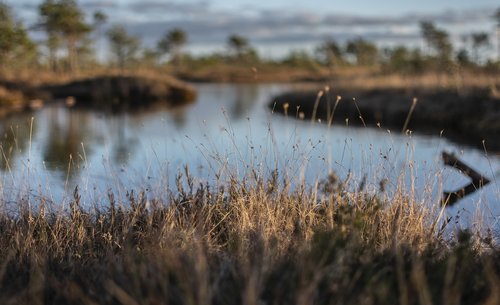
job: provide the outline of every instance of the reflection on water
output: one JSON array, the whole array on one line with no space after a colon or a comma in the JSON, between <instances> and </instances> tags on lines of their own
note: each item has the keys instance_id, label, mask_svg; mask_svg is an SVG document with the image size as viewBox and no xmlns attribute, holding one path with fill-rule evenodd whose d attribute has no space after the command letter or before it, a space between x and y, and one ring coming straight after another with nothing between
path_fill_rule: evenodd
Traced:
<instances>
[{"instance_id":1,"label":"reflection on water","mask_svg":"<svg viewBox=\"0 0 500 305\"><path fill-rule=\"evenodd\" d=\"M23 113L25 114L20 114L15 117L11 117L1 120L0 127L1 142L0 147L1 156L0 161L0 169L5 170L14 170L15 162L16 158L24 153L28 146L30 138L30 131L33 135L37 131L36 127L32 125L30 113Z\"/></svg>"},{"instance_id":2,"label":"reflection on water","mask_svg":"<svg viewBox=\"0 0 500 305\"><path fill-rule=\"evenodd\" d=\"M172 120L177 130L182 130L186 125L188 121L187 116L187 109L183 107L179 107L181 108L171 109L170 111L170 115L171 113Z\"/></svg>"},{"instance_id":3,"label":"reflection on water","mask_svg":"<svg viewBox=\"0 0 500 305\"><path fill-rule=\"evenodd\" d=\"M112 154L114 162L118 164L127 164L130 159L134 149L139 143L137 138L128 134L126 127L126 118L122 116L112 118L115 124L113 124L112 133L117 135L116 140L112 144Z\"/></svg>"},{"instance_id":4,"label":"reflection on water","mask_svg":"<svg viewBox=\"0 0 500 305\"><path fill-rule=\"evenodd\" d=\"M234 105L231 109L232 120L239 120L245 117L251 110L254 105L258 97L258 86L237 86L235 94Z\"/></svg>"},{"instance_id":5,"label":"reflection on water","mask_svg":"<svg viewBox=\"0 0 500 305\"><path fill-rule=\"evenodd\" d=\"M85 160L87 154L92 152L92 140L86 141L88 139L92 139L92 131L88 128L89 124L89 119L87 115L70 109L49 107L47 110L47 118L46 141L44 142L43 159L47 169L54 171L59 171L63 174L67 173L69 178L77 176L81 167L81 161Z\"/></svg>"},{"instance_id":6,"label":"reflection on water","mask_svg":"<svg viewBox=\"0 0 500 305\"><path fill-rule=\"evenodd\" d=\"M440 159L441 151L446 150L458 153L462 159L490 178L497 176L500 165L498 157L486 158L481 151L453 144L437 136L405 136L382 130L336 126L329 128L323 125L279 116L272 116L266 106L272 97L292 85L198 85L199 101L184 108L167 109L159 105L125 113L105 113L54 105L32 114L20 114L0 123L2 158L0 166L4 173L1 180L4 200L11 195L7 188L15 189L19 183L29 185L32 192L47 192L54 201L68 199L77 184L89 201L98 201L110 189L122 194L130 190L149 190L151 196L166 196L164 189L174 186L176 174L187 164L197 177L207 180L229 173L245 176L249 167L259 169L263 175L276 170L294 179L312 182L326 177L333 170L343 179L350 177L354 188L367 176L367 189L377 189L380 181L387 181L387 190L396 189L402 183L415 190L422 202L437 203L441 189L455 189L465 183L459 174L444 167ZM479 207L497 220L500 213L498 205L500 191L497 180L455 208L454 212L473 214L472 209ZM31 117L34 118L30 156L28 155Z\"/></svg>"}]
</instances>

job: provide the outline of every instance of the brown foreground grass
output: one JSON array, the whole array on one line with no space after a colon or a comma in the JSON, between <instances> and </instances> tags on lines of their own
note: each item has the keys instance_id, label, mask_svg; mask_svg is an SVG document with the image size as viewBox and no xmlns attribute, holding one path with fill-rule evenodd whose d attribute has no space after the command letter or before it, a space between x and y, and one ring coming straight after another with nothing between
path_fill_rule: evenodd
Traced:
<instances>
[{"instance_id":1,"label":"brown foreground grass","mask_svg":"<svg viewBox=\"0 0 500 305\"><path fill-rule=\"evenodd\" d=\"M106 202L99 203L102 208L84 208L77 188L69 208L65 209L41 199L26 198L2 207L0 214L0 304L333 304L500 304L500 248L497 243L498 233L488 232L452 231L438 210L429 209L430 204L415 201L413 194L400 190L390 197L385 194L354 191L333 175L314 185L299 184L292 187L291 182L273 172L267 180L256 174L248 179L233 179L218 185L194 185L193 178L186 174L184 179L179 178L176 191L164 190L171 198L167 201L160 201L140 193L129 193L125 200L110 193ZM405 86L410 80L400 76L385 76L369 82L356 72L344 79L353 86ZM43 75L37 78L38 84L70 81ZM423 76L419 84L437 85ZM492 79L474 79L481 87Z\"/></svg>"},{"instance_id":2,"label":"brown foreground grass","mask_svg":"<svg viewBox=\"0 0 500 305\"><path fill-rule=\"evenodd\" d=\"M480 236L467 231L445 237L443 223L435 212L398 191L392 198L381 199L381 195L350 191L333 175L314 186L301 185L293 189L273 173L269 180L255 179L232 180L215 189L206 185L194 186L193 178L179 179L177 188L168 202L160 202L140 194L129 193L125 202L118 201L110 192L105 209L82 209L77 188L69 209L65 213L41 200L36 208L28 208L26 202L15 212L3 212L0 216L0 304L500 304L500 250L491 236Z\"/></svg>"}]
</instances>

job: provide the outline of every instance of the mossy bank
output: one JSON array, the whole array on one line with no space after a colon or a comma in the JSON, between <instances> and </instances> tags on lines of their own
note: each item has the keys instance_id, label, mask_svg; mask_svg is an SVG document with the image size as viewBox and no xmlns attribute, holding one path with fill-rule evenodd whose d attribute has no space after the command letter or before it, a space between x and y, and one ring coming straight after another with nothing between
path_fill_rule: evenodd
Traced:
<instances>
[{"instance_id":1,"label":"mossy bank","mask_svg":"<svg viewBox=\"0 0 500 305\"><path fill-rule=\"evenodd\" d=\"M8 101L9 105L16 104L22 109L33 107L39 107L45 104L60 101L66 101L69 106L90 107L96 109L128 109L136 107L146 107L154 103L162 103L167 106L172 107L180 106L195 101L197 94L193 86L169 76L150 75L111 74L86 77L44 81L37 83L24 80L0 80L1 84L9 94L3 99L0 91L0 101L7 100L0 105L7 110L11 108L4 107Z\"/></svg>"},{"instance_id":2,"label":"mossy bank","mask_svg":"<svg viewBox=\"0 0 500 305\"><path fill-rule=\"evenodd\" d=\"M327 123L373 127L401 131L404 127L409 130L437 135L441 134L454 140L482 147L484 139L488 148L496 151L500 151L500 143L497 138L500 133L500 95L490 88L466 88L460 91L453 88L384 88L378 89L372 88L324 89L288 92L274 97L268 106L276 112L286 114L291 117L320 120Z\"/></svg>"}]
</instances>

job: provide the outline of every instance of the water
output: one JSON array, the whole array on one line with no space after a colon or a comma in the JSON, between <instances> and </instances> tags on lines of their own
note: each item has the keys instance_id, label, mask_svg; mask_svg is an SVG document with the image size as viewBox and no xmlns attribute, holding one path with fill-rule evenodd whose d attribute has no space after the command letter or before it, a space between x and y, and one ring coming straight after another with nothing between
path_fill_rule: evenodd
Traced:
<instances>
[{"instance_id":1,"label":"water","mask_svg":"<svg viewBox=\"0 0 500 305\"><path fill-rule=\"evenodd\" d=\"M463 200L448 211L449 215L461 214L461 218L472 224L478 212L491 223L496 224L500 217L500 157L487 155L483 151L453 143L439 136L401 135L398 131L340 126L328 127L324 125L271 114L266 105L274 95L294 87L292 85L215 85L197 85L199 99L195 104L177 109L154 107L129 113L113 114L90 110L70 109L62 105L50 105L32 113L18 114L2 121L0 127L2 136L1 197L5 203L43 198L55 202L69 202L77 185L86 205L104 203L109 190L122 197L129 190L145 191L149 198L165 198L169 193L164 191L175 187L175 177L188 165L191 172L200 181L214 182L220 177L249 175L249 168L257 168L260 175L269 175L275 168L294 181L305 181L310 184L326 177L333 170L343 179L349 178L352 190L364 183L366 191L375 191L382 179L387 179L389 192L401 185L415 192L417 199L428 205L438 205L441 190L455 190L469 182L458 173L443 166L440 157L443 150L456 153L463 161L493 180L488 186Z\"/></svg>"}]
</instances>

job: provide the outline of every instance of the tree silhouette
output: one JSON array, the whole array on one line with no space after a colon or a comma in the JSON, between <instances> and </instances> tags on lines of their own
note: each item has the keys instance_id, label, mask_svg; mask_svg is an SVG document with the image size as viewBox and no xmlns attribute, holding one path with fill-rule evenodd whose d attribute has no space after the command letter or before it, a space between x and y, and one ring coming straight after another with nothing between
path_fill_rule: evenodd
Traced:
<instances>
[{"instance_id":1,"label":"tree silhouette","mask_svg":"<svg viewBox=\"0 0 500 305\"><path fill-rule=\"evenodd\" d=\"M420 23L421 33L428 46L437 57L438 60L441 65L446 65L449 63L453 47L449 39L448 33L443 30L439 29L431 22L424 21Z\"/></svg>"},{"instance_id":2,"label":"tree silhouette","mask_svg":"<svg viewBox=\"0 0 500 305\"><path fill-rule=\"evenodd\" d=\"M39 7L40 22L39 26L43 28L47 35L47 40L46 44L49 52L49 65L52 70L56 70L57 65L56 54L57 50L60 45L60 40L58 36L57 30L57 26L51 16L55 15L56 7L55 9L56 4L52 1L44 1Z\"/></svg>"},{"instance_id":3,"label":"tree silhouette","mask_svg":"<svg viewBox=\"0 0 500 305\"><path fill-rule=\"evenodd\" d=\"M231 51L236 57L240 59L243 58L246 53L250 50L250 46L248 41L245 37L235 34L232 35L228 37L228 46Z\"/></svg>"},{"instance_id":4,"label":"tree silhouette","mask_svg":"<svg viewBox=\"0 0 500 305\"><path fill-rule=\"evenodd\" d=\"M162 54L171 53L172 57L172 61L176 67L180 66L182 62L182 48L187 42L187 36L186 32L179 28L176 28L166 33L158 43L158 49Z\"/></svg>"},{"instance_id":5,"label":"tree silhouette","mask_svg":"<svg viewBox=\"0 0 500 305\"><path fill-rule=\"evenodd\" d=\"M55 54L59 45L60 41L65 43L67 52L69 68L70 71L77 71L78 67L78 43L82 42L87 34L91 31L90 27L85 21L84 15L74 0L46 0L39 5L40 26L45 29L48 37L48 46L52 65L55 61Z\"/></svg>"},{"instance_id":6,"label":"tree silhouette","mask_svg":"<svg viewBox=\"0 0 500 305\"><path fill-rule=\"evenodd\" d=\"M107 15L101 11L95 11L93 15L93 19L95 27L97 28L101 27L105 22L106 24L107 19Z\"/></svg>"},{"instance_id":7,"label":"tree silhouette","mask_svg":"<svg viewBox=\"0 0 500 305\"><path fill-rule=\"evenodd\" d=\"M138 52L140 45L140 40L136 37L129 35L126 31L123 26L119 25L115 25L106 33L110 43L110 48L113 55L118 65L123 70L127 64L135 58Z\"/></svg>"},{"instance_id":8,"label":"tree silhouette","mask_svg":"<svg viewBox=\"0 0 500 305\"><path fill-rule=\"evenodd\" d=\"M107 15L105 14L101 11L95 11L93 15L93 26L97 33L98 47L98 49L101 49L99 42L101 41L102 35L102 28L105 23L106 23L107 19Z\"/></svg>"},{"instance_id":9,"label":"tree silhouette","mask_svg":"<svg viewBox=\"0 0 500 305\"><path fill-rule=\"evenodd\" d=\"M475 33L471 34L474 59L476 63L479 63L480 59L479 51L481 48L489 45L489 37L488 33L482 32L478 33Z\"/></svg>"},{"instance_id":10,"label":"tree silhouette","mask_svg":"<svg viewBox=\"0 0 500 305\"><path fill-rule=\"evenodd\" d=\"M337 66L343 62L343 53L342 48L338 45L336 41L329 39L320 45L316 50L317 56L318 54L319 59L323 64L331 66Z\"/></svg>"},{"instance_id":11,"label":"tree silhouette","mask_svg":"<svg viewBox=\"0 0 500 305\"><path fill-rule=\"evenodd\" d=\"M348 42L346 48L346 53L351 54L356 57L356 63L359 65L369 66L373 65L377 62L378 56L378 48L372 43L361 38L359 38Z\"/></svg>"},{"instance_id":12,"label":"tree silhouette","mask_svg":"<svg viewBox=\"0 0 500 305\"><path fill-rule=\"evenodd\" d=\"M462 66L467 66L471 64L471 61L469 57L469 53L465 48L461 48L463 49L458 50L456 57L457 62Z\"/></svg>"},{"instance_id":13,"label":"tree silhouette","mask_svg":"<svg viewBox=\"0 0 500 305\"><path fill-rule=\"evenodd\" d=\"M388 61L387 63L390 70L394 72L411 72L410 63L410 51L406 47L402 46L398 46L388 51Z\"/></svg>"},{"instance_id":14,"label":"tree silhouette","mask_svg":"<svg viewBox=\"0 0 500 305\"><path fill-rule=\"evenodd\" d=\"M25 28L19 23L14 20L10 7L5 4L0 2L0 69L8 64L17 63L29 60L36 57L36 46L29 37Z\"/></svg>"},{"instance_id":15,"label":"tree silhouette","mask_svg":"<svg viewBox=\"0 0 500 305\"><path fill-rule=\"evenodd\" d=\"M497 46L497 61L500 62L500 6L496 11L493 16L493 18L496 23L496 28Z\"/></svg>"}]
</instances>

